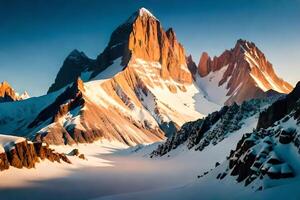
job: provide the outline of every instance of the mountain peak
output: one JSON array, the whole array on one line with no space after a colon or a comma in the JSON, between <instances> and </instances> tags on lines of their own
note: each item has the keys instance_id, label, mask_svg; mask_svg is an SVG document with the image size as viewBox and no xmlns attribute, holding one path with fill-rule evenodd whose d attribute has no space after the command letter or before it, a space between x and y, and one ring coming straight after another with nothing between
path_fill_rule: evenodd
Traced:
<instances>
[{"instance_id":1,"label":"mountain peak","mask_svg":"<svg viewBox=\"0 0 300 200\"><path fill-rule=\"evenodd\" d=\"M20 99L24 100L30 98L30 96L27 91L25 91L19 96L20 98Z\"/></svg>"},{"instance_id":2,"label":"mountain peak","mask_svg":"<svg viewBox=\"0 0 300 200\"><path fill-rule=\"evenodd\" d=\"M202 54L198 67L199 79L205 82L201 84L206 84L205 80L212 81L212 79L217 83L216 87L220 88L222 85L225 89L225 94L227 97L226 104L231 104L234 102L241 103L246 100L256 98L265 97L268 90L273 90L279 93L288 93L292 90L292 86L278 77L274 70L272 65L266 58L263 52L260 51L254 43L240 38L236 43L234 48L225 51L219 56L211 58L206 52ZM211 94L213 96L217 95Z\"/></svg>"},{"instance_id":3,"label":"mountain peak","mask_svg":"<svg viewBox=\"0 0 300 200\"><path fill-rule=\"evenodd\" d=\"M85 52L80 52L79 50L75 49L74 50L70 52L70 53L67 57L67 59L73 59L77 60L79 58L87 58L87 56L83 53Z\"/></svg>"},{"instance_id":4,"label":"mountain peak","mask_svg":"<svg viewBox=\"0 0 300 200\"><path fill-rule=\"evenodd\" d=\"M10 85L7 81L2 81L4 82L0 83L0 102L8 102L18 100L18 97L15 91Z\"/></svg>"},{"instance_id":5,"label":"mountain peak","mask_svg":"<svg viewBox=\"0 0 300 200\"><path fill-rule=\"evenodd\" d=\"M139 9L138 12L139 16L144 17L145 16L153 18L157 20L157 18L147 9L143 7Z\"/></svg>"},{"instance_id":6,"label":"mountain peak","mask_svg":"<svg viewBox=\"0 0 300 200\"><path fill-rule=\"evenodd\" d=\"M5 87L10 87L11 88L10 84L6 81L4 79L4 81L0 83L0 88Z\"/></svg>"},{"instance_id":7,"label":"mountain peak","mask_svg":"<svg viewBox=\"0 0 300 200\"><path fill-rule=\"evenodd\" d=\"M142 18L151 18L157 21L159 21L149 10L143 7L141 8L132 14L132 15L126 22L126 23L130 23L130 24L134 22L137 18L141 17Z\"/></svg>"}]
</instances>

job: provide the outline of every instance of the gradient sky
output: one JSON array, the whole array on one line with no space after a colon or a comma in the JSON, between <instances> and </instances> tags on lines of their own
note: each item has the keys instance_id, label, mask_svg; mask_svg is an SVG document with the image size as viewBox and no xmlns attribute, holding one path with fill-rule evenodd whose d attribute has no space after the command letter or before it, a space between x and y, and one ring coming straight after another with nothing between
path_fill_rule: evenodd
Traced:
<instances>
[{"instance_id":1,"label":"gradient sky","mask_svg":"<svg viewBox=\"0 0 300 200\"><path fill-rule=\"evenodd\" d=\"M179 40L184 46L188 54L192 54L197 64L200 54L205 50L212 56L220 54L225 50L233 47L237 39L242 38L255 42L273 64L275 69L280 76L294 85L300 78L300 0L184 0L80 0L0 0L0 80L6 80L19 92L26 90L33 96L44 94L54 79L65 58L71 50L76 48L84 52L92 58L96 57L105 47L113 30L124 21L136 10L141 7L146 7L160 20L165 29L173 27Z\"/></svg>"}]
</instances>

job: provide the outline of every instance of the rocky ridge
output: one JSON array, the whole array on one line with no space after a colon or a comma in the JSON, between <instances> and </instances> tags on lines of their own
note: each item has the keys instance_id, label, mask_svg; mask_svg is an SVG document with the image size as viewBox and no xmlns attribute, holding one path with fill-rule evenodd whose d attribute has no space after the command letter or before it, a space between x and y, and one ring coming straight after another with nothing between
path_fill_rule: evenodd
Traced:
<instances>
[{"instance_id":1,"label":"rocky ridge","mask_svg":"<svg viewBox=\"0 0 300 200\"><path fill-rule=\"evenodd\" d=\"M213 112L203 119L198 120L193 122L189 122L183 125L179 131L172 137L167 140L166 142L161 145L159 145L157 149L151 153L151 156L163 156L168 153L180 146L186 146L189 150L193 149L197 151L201 151L210 144L215 145L221 141L230 134L242 128L245 120L259 113L263 107L275 100L259 99L254 100L246 101L240 105L236 104L229 106L225 106L219 111Z\"/></svg>"},{"instance_id":2,"label":"rocky ridge","mask_svg":"<svg viewBox=\"0 0 300 200\"><path fill-rule=\"evenodd\" d=\"M29 141L24 138L10 136L0 135L0 171L7 170L11 166L17 168L34 168L40 160L48 159L52 162L60 162L62 161L71 164L70 160L69 160L65 154L58 153L51 149L49 147L46 143L32 142Z\"/></svg>"}]
</instances>

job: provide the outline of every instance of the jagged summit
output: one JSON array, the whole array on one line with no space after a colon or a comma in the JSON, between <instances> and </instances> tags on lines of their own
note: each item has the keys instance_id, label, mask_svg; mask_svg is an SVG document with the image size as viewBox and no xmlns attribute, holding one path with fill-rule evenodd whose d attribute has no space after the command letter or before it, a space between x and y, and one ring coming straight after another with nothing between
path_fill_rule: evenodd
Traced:
<instances>
[{"instance_id":1,"label":"jagged summit","mask_svg":"<svg viewBox=\"0 0 300 200\"><path fill-rule=\"evenodd\" d=\"M149 10L143 7L138 10L139 16L144 17L144 16L151 17L157 19Z\"/></svg>"},{"instance_id":2,"label":"jagged summit","mask_svg":"<svg viewBox=\"0 0 300 200\"><path fill-rule=\"evenodd\" d=\"M198 81L207 94L208 97L219 103L225 102L225 104L231 104L234 102L241 103L246 100L254 98L260 98L266 96L267 91L273 90L279 93L288 93L292 90L292 86L277 76L271 63L266 58L264 54L258 49L254 43L245 40L239 39L236 43L234 48L224 51L220 56L211 58L205 51L201 57L198 66L198 72L199 76ZM216 83L215 89L219 89L222 88L223 94L226 98L219 98L215 97L206 85L208 85L207 81Z\"/></svg>"},{"instance_id":3,"label":"jagged summit","mask_svg":"<svg viewBox=\"0 0 300 200\"><path fill-rule=\"evenodd\" d=\"M80 77L85 81L99 79L98 75L104 71L107 71L110 76L100 76L100 78L107 78L111 77L111 74L116 74L118 70L126 68L133 59L140 59L146 61L158 62L162 66L161 75L163 79L173 79L180 82L185 82L192 83L192 77L188 70L185 55L185 51L182 45L177 40L174 30L171 28L165 31L160 23L154 15L150 13L147 9L141 8L132 15L127 21L116 28L112 33L109 41L103 52L97 56L96 60L89 59L84 53L77 50L72 51L65 61L56 78L55 82L50 88L48 93L55 91L71 83Z\"/></svg>"},{"instance_id":4,"label":"jagged summit","mask_svg":"<svg viewBox=\"0 0 300 200\"><path fill-rule=\"evenodd\" d=\"M27 91L24 91L20 96L20 98L24 100L30 98L30 96Z\"/></svg>"},{"instance_id":5,"label":"jagged summit","mask_svg":"<svg viewBox=\"0 0 300 200\"><path fill-rule=\"evenodd\" d=\"M151 18L157 20L158 22L158 19L147 9L143 7L142 7L132 14L126 22L127 23L132 23L139 17Z\"/></svg>"}]
</instances>

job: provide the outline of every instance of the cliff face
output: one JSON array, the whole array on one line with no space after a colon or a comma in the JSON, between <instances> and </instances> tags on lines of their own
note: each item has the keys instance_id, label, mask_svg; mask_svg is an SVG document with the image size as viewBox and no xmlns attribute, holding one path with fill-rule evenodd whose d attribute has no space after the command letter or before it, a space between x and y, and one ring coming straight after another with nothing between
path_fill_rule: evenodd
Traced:
<instances>
[{"instance_id":1,"label":"cliff face","mask_svg":"<svg viewBox=\"0 0 300 200\"><path fill-rule=\"evenodd\" d=\"M186 65L185 52L183 46L178 42L175 34L173 29L169 29L165 32L157 19L149 15L146 11L140 10L139 15L134 22L132 31L129 36L129 49L131 52L133 57L142 59L146 61L158 62L161 64L162 68L160 72L163 79L169 79L171 78L177 81L184 83L192 83L192 78L190 72L187 70Z\"/></svg>"},{"instance_id":2,"label":"cliff face","mask_svg":"<svg viewBox=\"0 0 300 200\"><path fill-rule=\"evenodd\" d=\"M239 104L246 100L257 98L265 97L267 91L272 90L281 93L288 93L292 90L292 86L278 77L275 73L271 63L266 58L264 54L256 47L254 43L243 40L238 40L234 48L230 50L227 50L218 57L210 58L206 52L202 54L198 67L198 72L200 81L211 74L221 72L223 73L219 75L218 86L226 88L227 92L226 94L227 98L225 104L231 104L235 102Z\"/></svg>"}]
</instances>

